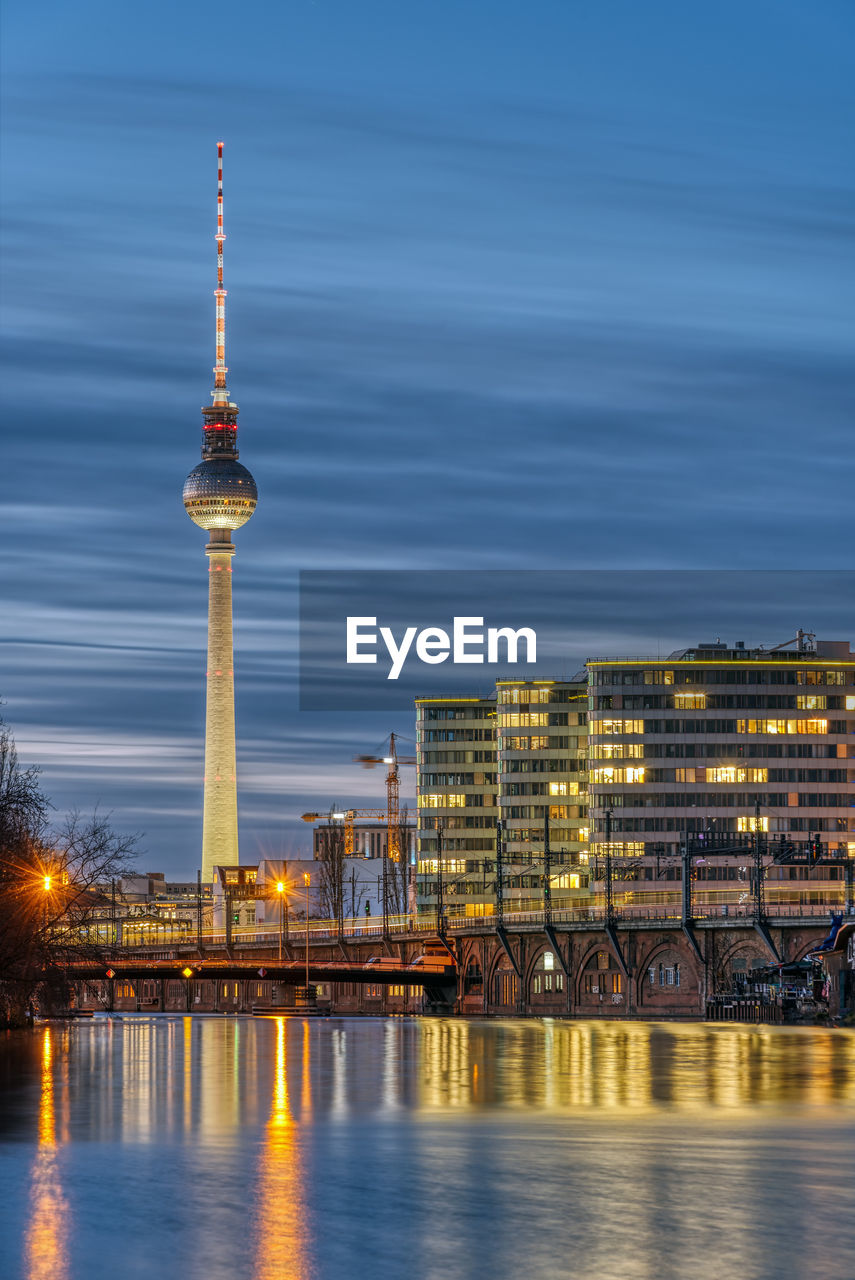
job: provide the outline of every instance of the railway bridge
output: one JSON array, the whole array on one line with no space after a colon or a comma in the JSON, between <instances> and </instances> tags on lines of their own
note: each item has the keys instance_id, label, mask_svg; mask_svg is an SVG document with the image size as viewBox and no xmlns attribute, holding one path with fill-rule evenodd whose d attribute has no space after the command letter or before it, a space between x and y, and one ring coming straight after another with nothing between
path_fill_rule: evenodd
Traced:
<instances>
[{"instance_id":1,"label":"railway bridge","mask_svg":"<svg viewBox=\"0 0 855 1280\"><path fill-rule=\"evenodd\" d=\"M439 930L404 931L385 937L311 937L307 946L287 945L280 956L276 940L262 937L117 950L102 961L74 966L78 1005L83 1009L231 1013L300 1007L308 987L316 988L318 1008L345 1015L428 1012L445 1014L609 1018L704 1018L708 999L731 988L752 970L803 959L828 932L829 908L794 906L761 917L747 908L691 920L661 912L615 912L609 917L597 911L506 912L499 918L449 918Z\"/></svg>"}]
</instances>

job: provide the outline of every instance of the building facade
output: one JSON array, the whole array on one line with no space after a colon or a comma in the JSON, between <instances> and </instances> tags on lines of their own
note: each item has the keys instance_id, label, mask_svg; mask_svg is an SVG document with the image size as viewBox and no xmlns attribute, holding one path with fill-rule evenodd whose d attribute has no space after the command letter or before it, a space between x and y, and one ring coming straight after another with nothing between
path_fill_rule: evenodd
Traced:
<instances>
[{"instance_id":1,"label":"building facade","mask_svg":"<svg viewBox=\"0 0 855 1280\"><path fill-rule=\"evenodd\" d=\"M781 860L768 867L766 881L783 903L790 885L792 900L826 900L845 872L828 860L855 856L855 810L852 805L855 758L855 657L848 643L818 641L801 634L794 649L752 649L715 642L672 653L667 659L590 659L588 664L589 799L591 814L591 857L601 874L606 852L615 860L622 893L632 896L632 882L662 885L681 876L678 853L687 836L703 833L747 844L759 832L771 856ZM694 874L712 902L719 881L721 901L749 895L749 871L732 858L706 858ZM807 850L817 850L811 870Z\"/></svg>"},{"instance_id":2,"label":"building facade","mask_svg":"<svg viewBox=\"0 0 855 1280\"><path fill-rule=\"evenodd\" d=\"M417 699L418 879L419 901L422 910L434 910L440 901L446 914L472 916L493 914L496 899L498 822L500 826L503 896L513 909L537 909L543 904L547 861L545 842L549 843L549 887L553 901L566 906L589 893L586 740L587 692L584 677L570 682L504 680L497 682L495 695L485 699Z\"/></svg>"},{"instance_id":3,"label":"building facade","mask_svg":"<svg viewBox=\"0 0 855 1280\"><path fill-rule=\"evenodd\" d=\"M712 906L744 903L754 895L750 854L756 833L762 840L765 891L771 902L783 905L844 903L855 857L855 656L848 642L818 641L800 632L795 641L770 649L711 643L677 651L666 658L591 658L578 678L566 682L500 680L494 698L417 698L419 909L432 911L440 900L447 915L489 915L496 909L496 823L501 819L503 904L509 910L538 910L545 904L545 823L549 821L549 887L552 906L594 905L606 886L606 862L616 907L653 905L673 898L682 875L681 851L691 836L730 846L738 852L694 859L692 873L698 895Z\"/></svg>"},{"instance_id":4,"label":"building facade","mask_svg":"<svg viewBox=\"0 0 855 1280\"><path fill-rule=\"evenodd\" d=\"M548 841L549 851L549 889L554 904L569 905L588 892L587 717L587 686L583 676L571 682L502 680L497 682L497 715L498 805L502 828L504 872L509 900L519 907L536 909L543 905Z\"/></svg>"},{"instance_id":5,"label":"building facade","mask_svg":"<svg viewBox=\"0 0 855 1280\"><path fill-rule=\"evenodd\" d=\"M472 915L488 913L494 900L494 866L498 801L498 771L495 698L431 698L416 699L417 779L417 889L419 910L434 910L440 900L451 911Z\"/></svg>"}]
</instances>

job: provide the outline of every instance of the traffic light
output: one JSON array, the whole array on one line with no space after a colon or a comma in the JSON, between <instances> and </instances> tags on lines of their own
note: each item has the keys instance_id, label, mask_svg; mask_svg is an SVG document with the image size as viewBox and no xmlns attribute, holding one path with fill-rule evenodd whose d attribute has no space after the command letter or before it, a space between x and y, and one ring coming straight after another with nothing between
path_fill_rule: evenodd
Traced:
<instances>
[{"instance_id":1,"label":"traffic light","mask_svg":"<svg viewBox=\"0 0 855 1280\"><path fill-rule=\"evenodd\" d=\"M822 846L819 834L811 834L809 846L809 861L811 866L817 865L822 855Z\"/></svg>"},{"instance_id":2,"label":"traffic light","mask_svg":"<svg viewBox=\"0 0 855 1280\"><path fill-rule=\"evenodd\" d=\"M239 912L240 911L236 910L232 912L232 922L235 924L239 924L240 918Z\"/></svg>"}]
</instances>

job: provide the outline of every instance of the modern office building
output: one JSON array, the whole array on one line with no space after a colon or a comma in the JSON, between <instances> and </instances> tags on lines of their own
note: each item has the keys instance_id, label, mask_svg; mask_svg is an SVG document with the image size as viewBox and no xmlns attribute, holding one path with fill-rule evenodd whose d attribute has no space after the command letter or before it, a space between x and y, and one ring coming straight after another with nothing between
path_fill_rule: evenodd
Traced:
<instances>
[{"instance_id":1,"label":"modern office building","mask_svg":"<svg viewBox=\"0 0 855 1280\"><path fill-rule=\"evenodd\" d=\"M496 896L497 858L497 822L501 819L503 896L509 907L517 909L542 905L546 872L545 837L549 835L550 863L549 882L554 901L567 905L588 893L586 736L587 694L584 678L570 682L502 680L498 682L493 698L422 698L417 700L418 897L421 910L434 910L440 897L447 913L474 916L493 913Z\"/></svg>"},{"instance_id":2,"label":"modern office building","mask_svg":"<svg viewBox=\"0 0 855 1280\"><path fill-rule=\"evenodd\" d=\"M542 903L546 870L546 836L549 842L550 886L553 899L567 906L588 890L587 711L587 689L584 674L572 682L502 680L497 682L497 716L498 802L510 896L536 908Z\"/></svg>"},{"instance_id":3,"label":"modern office building","mask_svg":"<svg viewBox=\"0 0 855 1280\"><path fill-rule=\"evenodd\" d=\"M855 856L855 656L848 642L824 642L802 632L786 646L750 649L717 641L674 652L667 658L594 658L587 662L591 857L601 869L606 849L624 867L625 881L679 879L678 854L687 832L737 836L763 832L771 852L791 845L796 854L812 844L825 856ZM804 867L770 866L767 881L808 882L818 901L827 880L841 877L843 868L824 865L807 877ZM730 861L711 859L697 871L698 880L737 880L746 869ZM803 894L805 882L792 888Z\"/></svg>"},{"instance_id":4,"label":"modern office building","mask_svg":"<svg viewBox=\"0 0 855 1280\"><path fill-rule=\"evenodd\" d=\"M677 651L666 658L592 658L573 682L499 680L494 698L417 698L419 905L434 910L440 887L446 912L467 915L492 914L496 899L496 822L501 817L505 908L538 910L544 902L544 823L549 820L550 884L553 906L583 905L604 889L607 854L618 906L673 891L682 874L681 851L688 835L705 833L749 847L755 831L763 836L766 889L778 903L842 902L848 859L855 859L855 656L848 642L819 641L801 631L792 642L769 649L711 643ZM752 897L751 868L736 855L699 859L692 871L711 901L734 902ZM442 885L438 879L437 828L442 832Z\"/></svg>"},{"instance_id":5,"label":"modern office building","mask_svg":"<svg viewBox=\"0 0 855 1280\"><path fill-rule=\"evenodd\" d=\"M420 910L434 910L440 894L446 908L460 914L485 914L494 899L493 878L497 819L499 815L497 788L496 698L423 698L416 699L417 779L417 895Z\"/></svg>"}]
</instances>

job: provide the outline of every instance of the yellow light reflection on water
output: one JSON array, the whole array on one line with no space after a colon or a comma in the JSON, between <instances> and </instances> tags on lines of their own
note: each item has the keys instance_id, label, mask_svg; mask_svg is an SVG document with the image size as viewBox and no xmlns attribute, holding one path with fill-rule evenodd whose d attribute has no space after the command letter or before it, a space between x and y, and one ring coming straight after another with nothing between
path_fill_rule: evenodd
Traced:
<instances>
[{"instance_id":1,"label":"yellow light reflection on water","mask_svg":"<svg viewBox=\"0 0 855 1280\"><path fill-rule=\"evenodd\" d=\"M288 1022L280 1016L276 1021L276 1035L272 1103L261 1156L257 1197L257 1219L255 1227L255 1280L304 1280L306 1272L306 1238L305 1205L302 1182L302 1163L296 1123L290 1107L288 1083L287 1054ZM309 1067L309 1043L304 1030L302 1053L304 1099L307 1093L306 1077Z\"/></svg>"},{"instance_id":2,"label":"yellow light reflection on water","mask_svg":"<svg viewBox=\"0 0 855 1280\"><path fill-rule=\"evenodd\" d=\"M51 1029L46 1027L42 1045L41 1091L38 1118L38 1145L31 1180L29 1219L25 1250L25 1280L65 1280L68 1276L68 1206L63 1192L58 1160L53 1071L53 1049Z\"/></svg>"},{"instance_id":3,"label":"yellow light reflection on water","mask_svg":"<svg viewBox=\"0 0 855 1280\"><path fill-rule=\"evenodd\" d=\"M540 1022L512 1021L483 1025L447 1021L425 1022L420 1031L420 1105L428 1110L496 1106L568 1111L580 1114L611 1112L657 1113L666 1110L700 1115L712 1111L752 1110L759 1106L833 1107L841 1102L855 1103L855 1057L850 1033L818 1029L601 1022L564 1023L547 1020Z\"/></svg>"}]
</instances>

